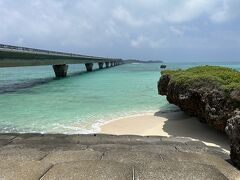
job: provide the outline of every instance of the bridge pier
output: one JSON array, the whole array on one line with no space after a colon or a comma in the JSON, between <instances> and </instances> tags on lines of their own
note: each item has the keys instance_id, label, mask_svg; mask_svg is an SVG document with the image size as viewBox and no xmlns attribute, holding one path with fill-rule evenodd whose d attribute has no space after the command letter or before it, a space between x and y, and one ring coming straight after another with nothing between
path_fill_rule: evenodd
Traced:
<instances>
[{"instance_id":1,"label":"bridge pier","mask_svg":"<svg viewBox=\"0 0 240 180\"><path fill-rule=\"evenodd\" d=\"M114 65L113 61L112 63L111 61L111 67L115 66Z\"/></svg>"},{"instance_id":2,"label":"bridge pier","mask_svg":"<svg viewBox=\"0 0 240 180\"><path fill-rule=\"evenodd\" d=\"M99 69L103 69L103 65L104 63L103 62L99 62L98 65L99 65Z\"/></svg>"},{"instance_id":3,"label":"bridge pier","mask_svg":"<svg viewBox=\"0 0 240 180\"><path fill-rule=\"evenodd\" d=\"M86 70L89 72L91 72L93 69L93 63L86 63L85 66L86 66Z\"/></svg>"},{"instance_id":4,"label":"bridge pier","mask_svg":"<svg viewBox=\"0 0 240 180\"><path fill-rule=\"evenodd\" d=\"M105 62L106 68L109 68L109 62Z\"/></svg>"},{"instance_id":5,"label":"bridge pier","mask_svg":"<svg viewBox=\"0 0 240 180\"><path fill-rule=\"evenodd\" d=\"M60 65L53 65L53 67L56 77L66 77L67 75L68 65L64 64Z\"/></svg>"}]
</instances>

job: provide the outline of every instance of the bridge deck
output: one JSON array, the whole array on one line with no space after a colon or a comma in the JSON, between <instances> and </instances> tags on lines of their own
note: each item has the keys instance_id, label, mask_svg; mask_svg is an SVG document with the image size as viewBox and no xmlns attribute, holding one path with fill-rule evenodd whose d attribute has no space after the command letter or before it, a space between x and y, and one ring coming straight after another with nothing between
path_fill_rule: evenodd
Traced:
<instances>
[{"instance_id":1,"label":"bridge deck","mask_svg":"<svg viewBox=\"0 0 240 180\"><path fill-rule=\"evenodd\" d=\"M77 54L68 53L53 51L43 50L30 48L14 46L0 44L0 67L7 67L28 66L50 65L69 64L82 64L89 63L110 62L122 62L122 60L121 59L113 58L97 57L93 56L89 56Z\"/></svg>"}]
</instances>

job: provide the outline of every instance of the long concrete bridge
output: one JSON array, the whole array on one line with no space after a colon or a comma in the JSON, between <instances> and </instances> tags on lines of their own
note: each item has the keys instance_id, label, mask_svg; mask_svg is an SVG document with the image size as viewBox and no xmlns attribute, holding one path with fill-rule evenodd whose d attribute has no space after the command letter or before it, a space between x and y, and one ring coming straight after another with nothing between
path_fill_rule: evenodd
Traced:
<instances>
[{"instance_id":1,"label":"long concrete bridge","mask_svg":"<svg viewBox=\"0 0 240 180\"><path fill-rule=\"evenodd\" d=\"M68 64L85 64L87 71L92 71L94 63L98 63L99 69L104 69L104 63L106 68L107 68L123 64L123 60L121 59L90 56L62 52L43 50L23 47L0 44L0 67L10 67L29 66L33 66L52 65L55 73L56 77L67 77Z\"/></svg>"}]
</instances>

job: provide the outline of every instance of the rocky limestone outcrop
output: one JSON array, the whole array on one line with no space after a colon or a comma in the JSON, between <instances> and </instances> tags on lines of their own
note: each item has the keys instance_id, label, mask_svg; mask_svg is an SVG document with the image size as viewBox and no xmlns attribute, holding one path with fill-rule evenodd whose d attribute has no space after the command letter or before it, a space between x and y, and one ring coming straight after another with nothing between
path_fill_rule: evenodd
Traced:
<instances>
[{"instance_id":1,"label":"rocky limestone outcrop","mask_svg":"<svg viewBox=\"0 0 240 180\"><path fill-rule=\"evenodd\" d=\"M240 109L239 109L235 111L235 116L234 116L227 121L226 132L228 135L230 139L231 143L231 158L233 161L234 165L236 165L240 170Z\"/></svg>"},{"instance_id":2,"label":"rocky limestone outcrop","mask_svg":"<svg viewBox=\"0 0 240 180\"><path fill-rule=\"evenodd\" d=\"M225 92L220 88L216 85L209 83L202 83L202 86L198 87L192 87L180 84L171 79L171 75L163 74L160 79L158 83L158 90L160 95L166 95L169 102L178 106L182 110L190 115L198 117L200 121L206 123L210 126L223 132L227 131L225 132L228 134L231 141L231 157L234 164L240 167L240 113L238 109L240 102L240 93L238 90L234 91L230 94L230 97L226 96Z\"/></svg>"}]
</instances>

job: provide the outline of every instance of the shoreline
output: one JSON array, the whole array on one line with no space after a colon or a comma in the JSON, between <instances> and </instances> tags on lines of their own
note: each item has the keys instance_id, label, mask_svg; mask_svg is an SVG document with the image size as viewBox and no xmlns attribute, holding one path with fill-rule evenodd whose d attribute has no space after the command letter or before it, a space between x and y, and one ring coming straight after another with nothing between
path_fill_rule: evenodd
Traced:
<instances>
[{"instance_id":1,"label":"shoreline","mask_svg":"<svg viewBox=\"0 0 240 180\"><path fill-rule=\"evenodd\" d=\"M130 116L122 117L108 121L101 125L100 126L100 133L104 134L123 135L155 136L176 137L183 138L188 138L194 141L200 141L209 146L219 147L226 152L230 154L230 144L227 135L221 132L210 127L206 124L199 122L197 118L188 116L183 112L179 110L167 110L163 111L159 111L154 113L149 112L147 113L142 113Z\"/></svg>"}]
</instances>

